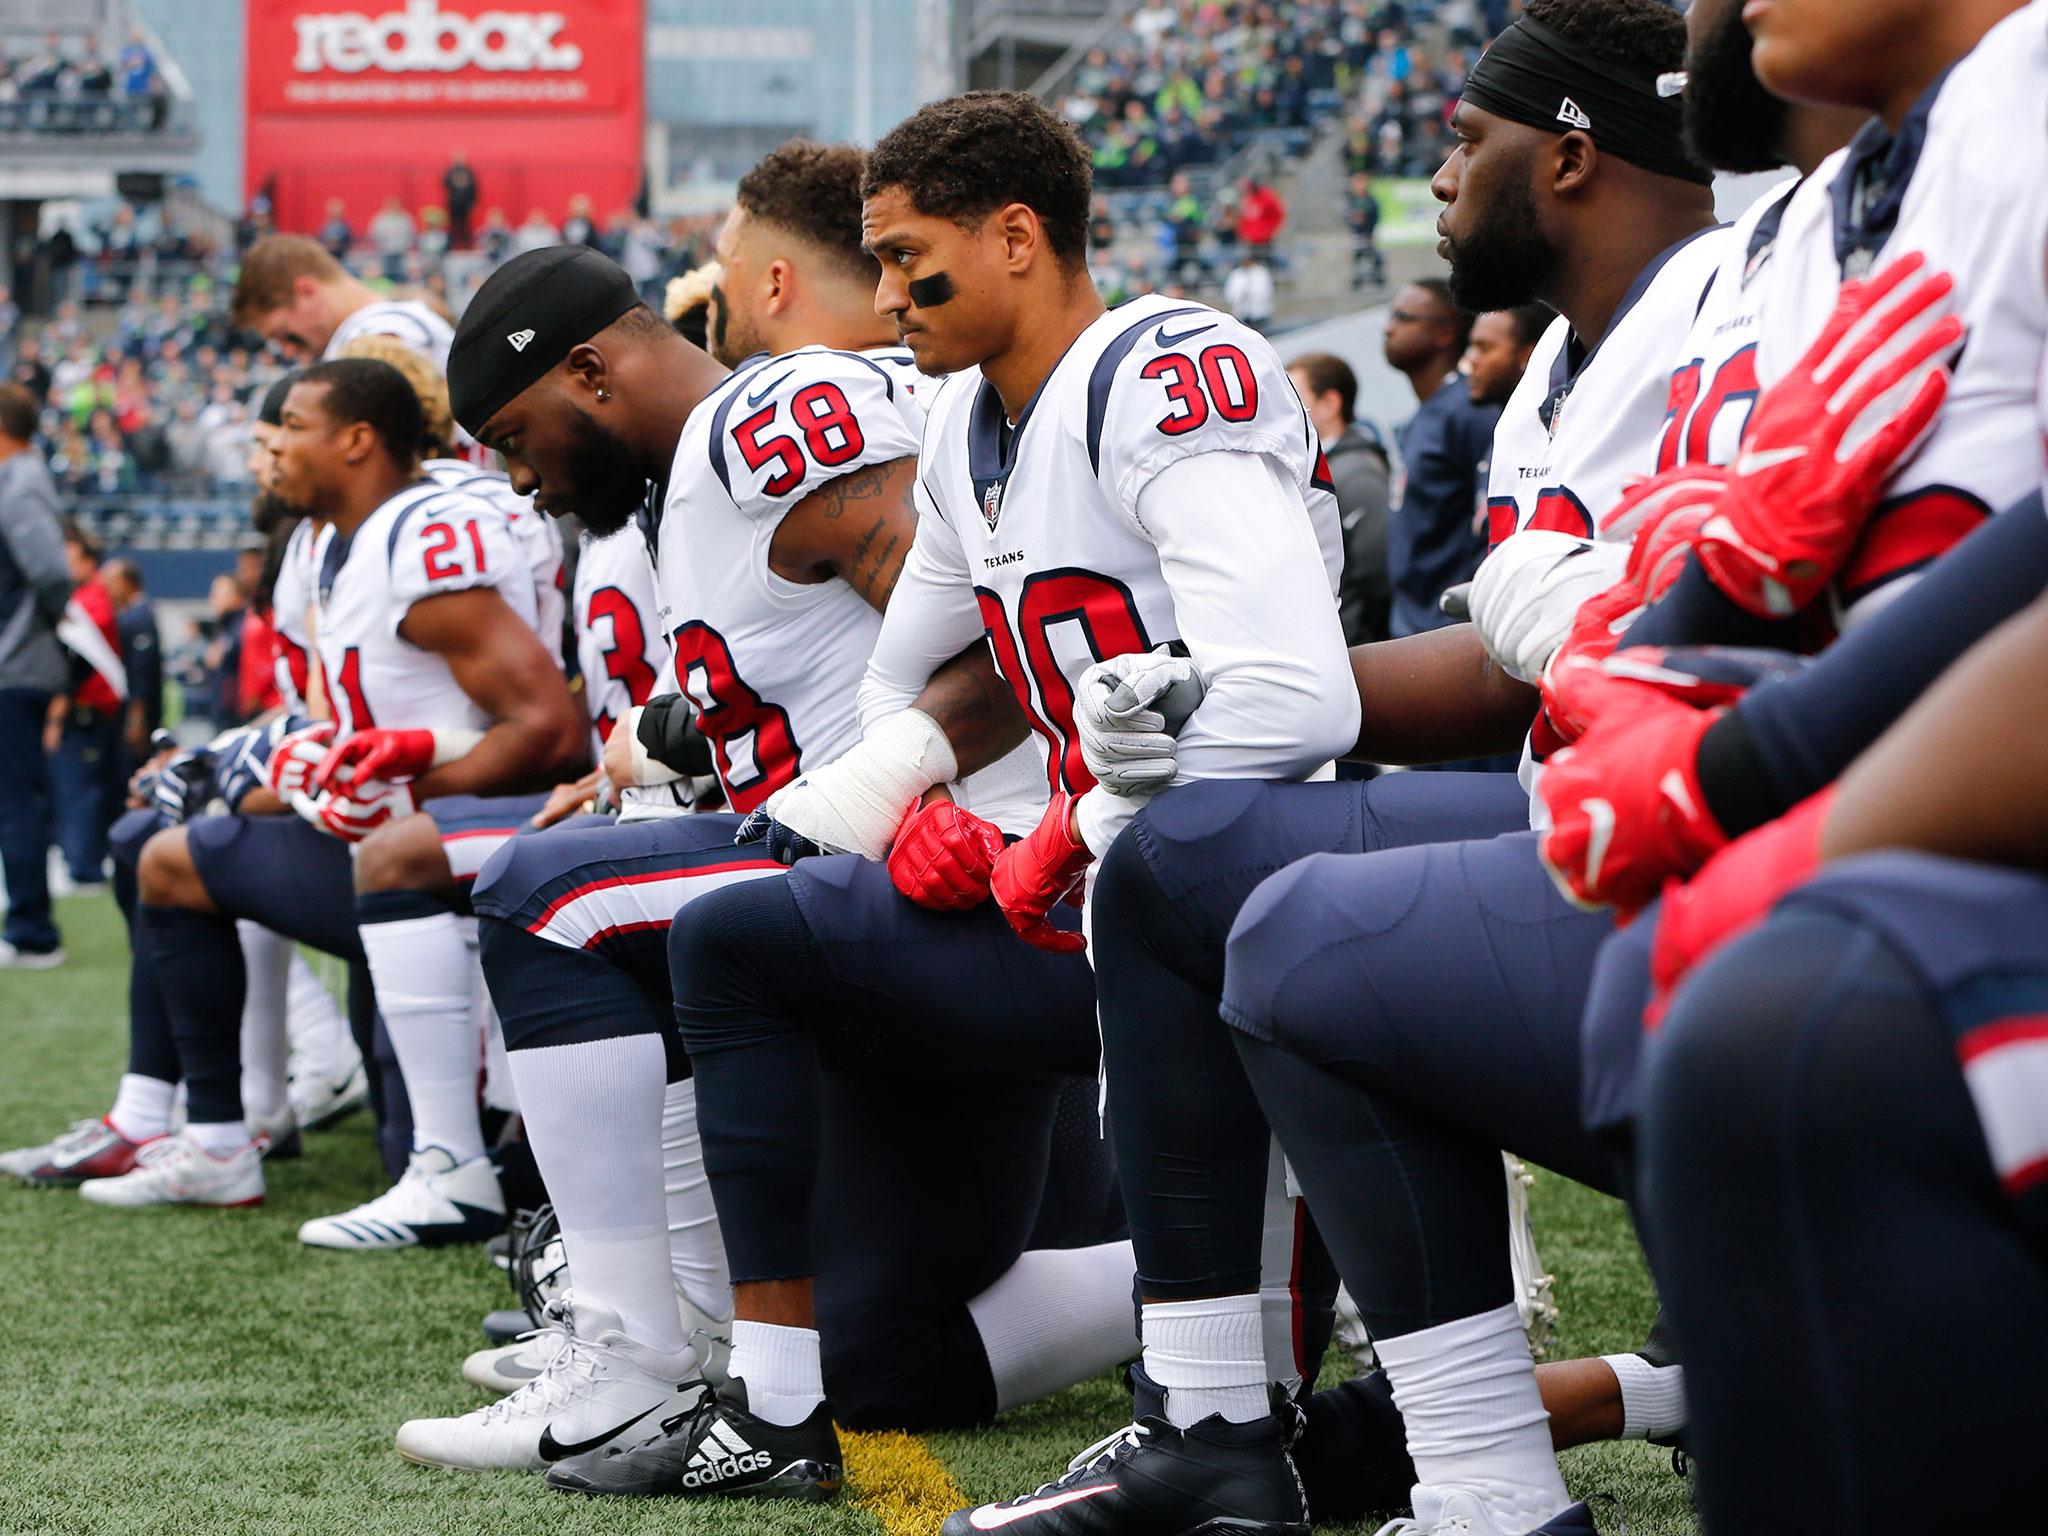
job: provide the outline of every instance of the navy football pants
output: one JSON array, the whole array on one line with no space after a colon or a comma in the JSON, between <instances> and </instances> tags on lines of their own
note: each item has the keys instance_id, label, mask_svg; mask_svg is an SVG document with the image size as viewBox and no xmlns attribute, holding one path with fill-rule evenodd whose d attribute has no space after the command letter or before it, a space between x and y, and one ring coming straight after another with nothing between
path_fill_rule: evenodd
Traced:
<instances>
[{"instance_id":1,"label":"navy football pants","mask_svg":"<svg viewBox=\"0 0 2048 1536\"><path fill-rule=\"evenodd\" d=\"M1835 865L1783 901L1766 924L1709 961L1679 992L1660 1032L1646 1046L1640 1149L1644 1235L1686 1361L1704 1523L1712 1533L1815 1531L1870 1536L1924 1520L1955 1530L2026 1527L2040 1502L2037 1460L2048 1439L2048 994L2048 884L2039 874L1891 853Z\"/></svg>"}]
</instances>

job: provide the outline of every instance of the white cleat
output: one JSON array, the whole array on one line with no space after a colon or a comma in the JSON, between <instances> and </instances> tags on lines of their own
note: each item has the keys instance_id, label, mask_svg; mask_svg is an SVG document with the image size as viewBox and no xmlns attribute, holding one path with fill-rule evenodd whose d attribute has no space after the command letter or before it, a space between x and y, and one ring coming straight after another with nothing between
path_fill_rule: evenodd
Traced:
<instances>
[{"instance_id":1,"label":"white cleat","mask_svg":"<svg viewBox=\"0 0 2048 1536\"><path fill-rule=\"evenodd\" d=\"M1399 1518L1380 1527L1374 1536L1599 1536L1586 1503L1575 1503L1536 1525L1529 1525L1530 1516L1515 1515L1504 1526L1489 1506L1469 1490L1417 1484L1412 1491L1412 1516Z\"/></svg>"},{"instance_id":2,"label":"white cleat","mask_svg":"<svg viewBox=\"0 0 2048 1536\"><path fill-rule=\"evenodd\" d=\"M479 1350L466 1357L461 1368L464 1380L474 1386L503 1395L517 1391L544 1371L563 1337L559 1329L544 1328L523 1336L514 1343Z\"/></svg>"},{"instance_id":3,"label":"white cleat","mask_svg":"<svg viewBox=\"0 0 2048 1536\"><path fill-rule=\"evenodd\" d=\"M659 1352L627 1338L615 1312L578 1303L566 1293L548 1307L551 1353L539 1374L507 1396L461 1417L409 1420L396 1433L396 1451L402 1459L421 1465L458 1469L543 1469L554 1461L595 1450L632 1431L651 1435L662 1421L686 1412L705 1389L691 1351Z\"/></svg>"},{"instance_id":4,"label":"white cleat","mask_svg":"<svg viewBox=\"0 0 2048 1536\"><path fill-rule=\"evenodd\" d=\"M208 1207L240 1207L261 1204L266 1193L258 1147L249 1143L224 1156L209 1153L187 1134L178 1133L146 1143L131 1171L118 1177L87 1180L78 1187L82 1199L106 1207L133 1208L178 1204Z\"/></svg>"},{"instance_id":5,"label":"white cleat","mask_svg":"<svg viewBox=\"0 0 2048 1536\"><path fill-rule=\"evenodd\" d=\"M363 1065L359 1060L346 1075L336 1078L308 1075L294 1077L289 1086L289 1099L297 1125L304 1131L322 1130L369 1103L368 1079Z\"/></svg>"},{"instance_id":6,"label":"white cleat","mask_svg":"<svg viewBox=\"0 0 2048 1536\"><path fill-rule=\"evenodd\" d=\"M504 1203L495 1168L486 1155L458 1164L445 1149L431 1146L414 1152L400 1181L381 1196L338 1215L310 1220L302 1225L297 1236L302 1244L344 1251L393 1251L414 1247L484 1242L505 1226Z\"/></svg>"},{"instance_id":7,"label":"white cleat","mask_svg":"<svg viewBox=\"0 0 2048 1536\"><path fill-rule=\"evenodd\" d=\"M47 951L32 951L22 950L4 940L0 940L0 969L39 970L53 969L63 964L66 957L62 947Z\"/></svg>"}]
</instances>

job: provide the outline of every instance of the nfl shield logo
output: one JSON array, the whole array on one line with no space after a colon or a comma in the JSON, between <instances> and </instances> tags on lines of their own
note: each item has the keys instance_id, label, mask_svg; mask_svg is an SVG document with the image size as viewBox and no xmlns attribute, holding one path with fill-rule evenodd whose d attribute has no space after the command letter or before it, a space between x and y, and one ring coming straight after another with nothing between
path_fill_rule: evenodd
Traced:
<instances>
[{"instance_id":1,"label":"nfl shield logo","mask_svg":"<svg viewBox=\"0 0 2048 1536\"><path fill-rule=\"evenodd\" d=\"M989 483L985 488L982 499L982 508L984 519L990 531L994 531L1000 515L1003 492L1003 481L997 480Z\"/></svg>"}]
</instances>

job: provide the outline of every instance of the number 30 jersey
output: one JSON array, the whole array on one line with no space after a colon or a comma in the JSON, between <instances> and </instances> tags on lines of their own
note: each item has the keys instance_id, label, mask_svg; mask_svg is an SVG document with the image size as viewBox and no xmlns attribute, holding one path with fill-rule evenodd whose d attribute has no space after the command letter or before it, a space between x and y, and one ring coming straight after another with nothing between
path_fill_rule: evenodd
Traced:
<instances>
[{"instance_id":1,"label":"number 30 jersey","mask_svg":"<svg viewBox=\"0 0 2048 1536\"><path fill-rule=\"evenodd\" d=\"M1302 777L1355 740L1356 704L1333 596L1343 557L1334 494L1317 438L1270 342L1237 320L1207 306L1147 295L1101 315L1074 341L1012 425L995 388L976 371L951 376L934 392L920 469L918 540L892 602L863 713L884 698L898 704L916 675L986 630L998 665L1046 748L1051 786L1078 795L1093 787L1073 727L1073 685L1092 662L1177 641L1186 646L1211 688L1180 737L1179 763L1186 777ZM1323 697L1341 671L1341 701Z\"/></svg>"},{"instance_id":2,"label":"number 30 jersey","mask_svg":"<svg viewBox=\"0 0 2048 1536\"><path fill-rule=\"evenodd\" d=\"M649 701L670 655L658 615L653 564L644 532L637 523L602 539L582 532L576 573L573 607L578 664L599 751L615 722L631 708Z\"/></svg>"},{"instance_id":3,"label":"number 30 jersey","mask_svg":"<svg viewBox=\"0 0 2048 1536\"><path fill-rule=\"evenodd\" d=\"M347 537L330 525L320 530L313 556L315 641L333 714L342 735L372 726L401 729L486 728L493 722L465 693L444 659L407 642L398 632L413 605L427 598L478 587L492 587L529 627L537 620L532 577L502 511L489 500L417 482L387 500Z\"/></svg>"},{"instance_id":4,"label":"number 30 jersey","mask_svg":"<svg viewBox=\"0 0 2048 1536\"><path fill-rule=\"evenodd\" d=\"M866 468L917 456L924 414L896 348L872 355L813 346L746 364L697 405L684 427L669 480L658 542L657 591L679 687L693 702L731 808L749 812L808 767L830 762L860 738L854 703L881 622L876 610L843 578L800 584L777 575L769 567L769 548L784 515L823 486ZM875 504L853 498L840 515L869 525ZM879 564L893 553L879 546L865 554Z\"/></svg>"}]
</instances>

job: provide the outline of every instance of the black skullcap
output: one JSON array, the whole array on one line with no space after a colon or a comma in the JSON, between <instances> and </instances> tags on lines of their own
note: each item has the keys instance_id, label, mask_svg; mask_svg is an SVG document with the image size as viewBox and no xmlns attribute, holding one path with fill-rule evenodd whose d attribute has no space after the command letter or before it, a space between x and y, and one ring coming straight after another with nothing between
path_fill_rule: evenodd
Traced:
<instances>
[{"instance_id":1,"label":"black skullcap","mask_svg":"<svg viewBox=\"0 0 2048 1536\"><path fill-rule=\"evenodd\" d=\"M1711 184L1712 173L1689 156L1683 142L1680 100L1660 94L1657 82L1660 71L1646 64L1632 67L1599 57L1524 16L1500 34L1472 68L1462 94L1475 107L1517 123L1559 134L1578 128L1590 134L1599 150L1657 174L1702 184Z\"/></svg>"},{"instance_id":2,"label":"black skullcap","mask_svg":"<svg viewBox=\"0 0 2048 1536\"><path fill-rule=\"evenodd\" d=\"M631 279L622 268L601 253L584 246L555 246L522 253L500 267L481 287L463 315L450 351L446 374L453 416L473 436L497 411L565 359L572 348L588 340L642 301Z\"/></svg>"},{"instance_id":3,"label":"black skullcap","mask_svg":"<svg viewBox=\"0 0 2048 1536\"><path fill-rule=\"evenodd\" d=\"M286 374L271 385L263 397L257 416L258 422L276 427L280 425L285 398L296 379L296 374Z\"/></svg>"}]
</instances>

